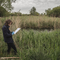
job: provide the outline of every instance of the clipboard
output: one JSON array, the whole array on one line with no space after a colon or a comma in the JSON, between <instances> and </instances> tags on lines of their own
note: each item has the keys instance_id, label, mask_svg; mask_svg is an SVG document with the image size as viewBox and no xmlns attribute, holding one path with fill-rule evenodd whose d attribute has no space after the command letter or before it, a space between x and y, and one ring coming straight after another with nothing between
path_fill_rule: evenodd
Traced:
<instances>
[{"instance_id":1,"label":"clipboard","mask_svg":"<svg viewBox=\"0 0 60 60\"><path fill-rule=\"evenodd\" d=\"M15 34L22 28L18 28L14 31L14 35Z\"/></svg>"}]
</instances>

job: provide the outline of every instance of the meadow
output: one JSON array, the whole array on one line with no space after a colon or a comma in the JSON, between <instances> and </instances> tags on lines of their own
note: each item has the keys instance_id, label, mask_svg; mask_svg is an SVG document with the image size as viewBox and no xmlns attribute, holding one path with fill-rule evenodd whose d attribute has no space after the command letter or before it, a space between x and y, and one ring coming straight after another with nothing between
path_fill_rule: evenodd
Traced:
<instances>
[{"instance_id":1,"label":"meadow","mask_svg":"<svg viewBox=\"0 0 60 60\"><path fill-rule=\"evenodd\" d=\"M20 57L20 59L18 60L60 60L60 28L59 30L60 26L60 18L51 17L43 16L19 16L15 17L14 15L13 17L9 16L11 17L6 17L0 18L0 57L11 57L15 56L16 57ZM2 29L1 29L3 25L5 20L8 20L6 19L11 19L13 22L12 26L10 28L11 31L14 31L16 28L21 27L22 29L15 35L13 35L13 38L18 51L17 55L15 55L13 54L13 50L12 48L11 52L9 56L6 51L7 50L7 46L5 42L4 41L2 31ZM52 31L48 31L51 30L52 29ZM17 60L19 59L14 59ZM48 30L45 30L46 29Z\"/></svg>"}]
</instances>

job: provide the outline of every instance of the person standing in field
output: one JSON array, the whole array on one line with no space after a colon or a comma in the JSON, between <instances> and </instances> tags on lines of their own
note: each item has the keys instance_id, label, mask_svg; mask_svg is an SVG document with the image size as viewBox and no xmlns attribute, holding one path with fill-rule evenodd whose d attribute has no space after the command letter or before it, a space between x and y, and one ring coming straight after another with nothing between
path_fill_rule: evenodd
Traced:
<instances>
[{"instance_id":1,"label":"person standing in field","mask_svg":"<svg viewBox=\"0 0 60 60\"><path fill-rule=\"evenodd\" d=\"M9 18L7 21L6 19L4 26L3 25L2 29L4 40L7 44L8 46L7 54L8 53L9 54L12 47L14 50L14 52L16 56L17 50L14 43L12 36L13 34L14 36L14 32L10 32L9 28L12 24L13 23Z\"/></svg>"}]
</instances>

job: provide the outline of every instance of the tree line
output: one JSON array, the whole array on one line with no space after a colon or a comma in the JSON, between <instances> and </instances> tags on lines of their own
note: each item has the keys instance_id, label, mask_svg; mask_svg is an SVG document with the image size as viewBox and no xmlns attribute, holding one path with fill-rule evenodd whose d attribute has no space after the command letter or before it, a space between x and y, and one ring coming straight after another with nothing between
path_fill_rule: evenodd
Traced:
<instances>
[{"instance_id":1,"label":"tree line","mask_svg":"<svg viewBox=\"0 0 60 60\"><path fill-rule=\"evenodd\" d=\"M48 10L45 10L47 16L58 17L60 17L60 6L56 6L58 7L54 7L53 9L49 8Z\"/></svg>"},{"instance_id":2,"label":"tree line","mask_svg":"<svg viewBox=\"0 0 60 60\"><path fill-rule=\"evenodd\" d=\"M12 12L14 13L9 12L4 8L1 6L0 7L0 17L7 16L31 16L29 15L39 16L40 15L37 11L36 13L36 8L34 7L32 7L31 11L30 9L30 14L22 14L22 13L18 11L19 12Z\"/></svg>"},{"instance_id":3,"label":"tree line","mask_svg":"<svg viewBox=\"0 0 60 60\"><path fill-rule=\"evenodd\" d=\"M55 17L60 17L60 6L55 7L52 9L50 8L44 11L46 12L43 14L42 12L41 14L37 12L35 7L32 7L30 11L29 10L30 14L23 14L19 11L17 12L11 13L12 8L13 10L12 3L13 2L17 1L15 0L0 0L0 17L7 16L24 16L28 15L26 16L35 15L33 16L45 15Z\"/></svg>"},{"instance_id":4,"label":"tree line","mask_svg":"<svg viewBox=\"0 0 60 60\"><path fill-rule=\"evenodd\" d=\"M22 14L22 13L18 11L18 12L11 13L12 8L13 10L12 3L16 1L17 0L0 0L0 17L8 16L12 15L10 16L19 16L17 15L21 16L24 15L22 16L27 15L37 15L38 17L39 13L37 11L36 13L36 8L34 7L32 7L31 11L30 9L30 14Z\"/></svg>"}]
</instances>

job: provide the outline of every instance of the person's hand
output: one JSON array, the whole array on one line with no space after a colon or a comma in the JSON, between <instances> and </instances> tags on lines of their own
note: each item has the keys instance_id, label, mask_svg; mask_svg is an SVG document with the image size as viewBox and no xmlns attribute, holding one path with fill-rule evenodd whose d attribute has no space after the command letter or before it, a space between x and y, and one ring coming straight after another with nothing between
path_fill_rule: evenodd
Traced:
<instances>
[{"instance_id":1,"label":"person's hand","mask_svg":"<svg viewBox=\"0 0 60 60\"><path fill-rule=\"evenodd\" d=\"M15 32L12 32L12 36L14 33Z\"/></svg>"}]
</instances>

